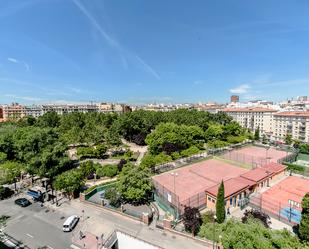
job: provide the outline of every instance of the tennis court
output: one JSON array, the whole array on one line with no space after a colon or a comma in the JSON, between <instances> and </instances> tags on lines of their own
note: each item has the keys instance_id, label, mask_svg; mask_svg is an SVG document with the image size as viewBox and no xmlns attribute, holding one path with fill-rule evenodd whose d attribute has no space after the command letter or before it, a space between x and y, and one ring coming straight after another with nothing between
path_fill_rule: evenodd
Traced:
<instances>
[{"instance_id":1,"label":"tennis court","mask_svg":"<svg viewBox=\"0 0 309 249\"><path fill-rule=\"evenodd\" d=\"M251 146L248 146L238 149L231 150L223 154L222 157L227 160L235 161L241 163L248 164L246 165L251 165L252 168L257 167L259 167L272 162L276 162L274 163L280 162L286 157L290 155L292 153L286 151L278 150L272 147L267 147Z\"/></svg>"},{"instance_id":2,"label":"tennis court","mask_svg":"<svg viewBox=\"0 0 309 249\"><path fill-rule=\"evenodd\" d=\"M181 213L183 210L184 206L188 206L201 208L206 206L206 199L205 190L211 187L215 186L223 180L224 181L238 176L248 171L247 170L227 163L220 160L210 159L205 161L197 163L169 172L164 173L153 177L153 182L158 196L174 207Z\"/></svg>"},{"instance_id":3,"label":"tennis court","mask_svg":"<svg viewBox=\"0 0 309 249\"><path fill-rule=\"evenodd\" d=\"M251 206L261 210L278 219L285 221L289 223L299 223L301 218L301 203L302 199L307 192L309 192L309 180L302 178L294 176L290 176L285 179L265 192L255 197L251 198L250 202Z\"/></svg>"},{"instance_id":4,"label":"tennis court","mask_svg":"<svg viewBox=\"0 0 309 249\"><path fill-rule=\"evenodd\" d=\"M300 154L302 153L298 154L297 159L298 160L294 162L294 164L299 165L306 167L309 167L309 155L307 154Z\"/></svg>"}]
</instances>

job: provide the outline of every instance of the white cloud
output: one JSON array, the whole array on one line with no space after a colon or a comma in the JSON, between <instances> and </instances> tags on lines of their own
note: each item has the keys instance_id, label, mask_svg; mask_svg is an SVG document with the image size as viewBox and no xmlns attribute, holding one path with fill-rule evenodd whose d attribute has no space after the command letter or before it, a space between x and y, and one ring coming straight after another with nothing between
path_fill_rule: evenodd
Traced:
<instances>
[{"instance_id":1,"label":"white cloud","mask_svg":"<svg viewBox=\"0 0 309 249\"><path fill-rule=\"evenodd\" d=\"M140 63L143 67L145 71L153 75L153 76L159 80L161 79L160 75L149 65L143 60L138 56L136 54L136 58Z\"/></svg>"},{"instance_id":2,"label":"white cloud","mask_svg":"<svg viewBox=\"0 0 309 249\"><path fill-rule=\"evenodd\" d=\"M243 84L241 85L240 85L234 88L230 89L231 94L232 93L239 94L244 94L248 92L251 87L247 84Z\"/></svg>"},{"instance_id":3,"label":"white cloud","mask_svg":"<svg viewBox=\"0 0 309 249\"><path fill-rule=\"evenodd\" d=\"M29 64L24 61L21 61L15 58L9 57L8 56L7 60L12 63L18 64L22 64L27 72L31 71L30 70L30 68Z\"/></svg>"},{"instance_id":4,"label":"white cloud","mask_svg":"<svg viewBox=\"0 0 309 249\"><path fill-rule=\"evenodd\" d=\"M126 55L128 55L135 58L144 71L145 71L153 75L156 79L160 80L161 78L159 74L144 60L139 56L134 54L129 51L128 51L115 39L105 31L105 30L96 19L86 8L79 0L72 0L76 7L81 11L91 24L98 32L110 46L116 50L120 57L120 59L124 69L128 70L128 63Z\"/></svg>"},{"instance_id":5,"label":"white cloud","mask_svg":"<svg viewBox=\"0 0 309 249\"><path fill-rule=\"evenodd\" d=\"M19 96L12 94L5 94L4 97L15 99L19 99L29 101L40 101L43 99L39 98L30 96Z\"/></svg>"},{"instance_id":6,"label":"white cloud","mask_svg":"<svg viewBox=\"0 0 309 249\"><path fill-rule=\"evenodd\" d=\"M20 64L19 60L18 60L14 58L8 57L10 58L7 58L8 61L14 63L18 64L19 62Z\"/></svg>"}]
</instances>

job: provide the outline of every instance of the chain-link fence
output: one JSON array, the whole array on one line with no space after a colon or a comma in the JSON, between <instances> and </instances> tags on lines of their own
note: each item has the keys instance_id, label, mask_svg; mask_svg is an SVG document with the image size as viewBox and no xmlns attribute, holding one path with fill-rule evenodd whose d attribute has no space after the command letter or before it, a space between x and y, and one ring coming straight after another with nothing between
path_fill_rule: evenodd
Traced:
<instances>
[{"instance_id":1,"label":"chain-link fence","mask_svg":"<svg viewBox=\"0 0 309 249\"><path fill-rule=\"evenodd\" d=\"M301 208L297 206L299 204L294 205L292 201L289 203L277 201L275 200L267 199L261 195L259 196L251 197L249 202L249 206L253 208L261 211L269 215L269 216L279 220L289 225L292 225L299 224L301 217Z\"/></svg>"},{"instance_id":2,"label":"chain-link fence","mask_svg":"<svg viewBox=\"0 0 309 249\"><path fill-rule=\"evenodd\" d=\"M157 165L153 168L153 172L157 174L172 170L198 161L201 160L206 159L208 156L207 152L203 152L205 153L201 153L193 155L189 157L182 158L174 161L158 165Z\"/></svg>"}]
</instances>

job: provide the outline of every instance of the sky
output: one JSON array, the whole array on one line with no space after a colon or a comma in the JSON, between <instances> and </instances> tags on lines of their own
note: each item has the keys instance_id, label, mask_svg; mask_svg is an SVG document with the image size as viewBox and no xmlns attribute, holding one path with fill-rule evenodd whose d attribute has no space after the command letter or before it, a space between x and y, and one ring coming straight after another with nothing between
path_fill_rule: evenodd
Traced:
<instances>
[{"instance_id":1,"label":"sky","mask_svg":"<svg viewBox=\"0 0 309 249\"><path fill-rule=\"evenodd\" d=\"M159 0L153 1L133 0L0 0L0 103L18 102L27 104L101 101L107 101L133 103L168 103L216 101L221 103L228 102L231 94L239 94L242 101L261 99L277 101L302 95L309 95L309 0L303 0L232 0L196 0L192 1L178 0Z\"/></svg>"}]
</instances>

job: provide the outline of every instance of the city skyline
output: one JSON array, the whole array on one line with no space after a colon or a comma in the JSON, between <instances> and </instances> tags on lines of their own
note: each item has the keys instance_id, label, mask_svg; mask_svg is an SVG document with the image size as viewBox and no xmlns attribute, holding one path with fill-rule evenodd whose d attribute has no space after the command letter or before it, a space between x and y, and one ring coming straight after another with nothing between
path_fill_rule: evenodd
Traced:
<instances>
[{"instance_id":1,"label":"city skyline","mask_svg":"<svg viewBox=\"0 0 309 249\"><path fill-rule=\"evenodd\" d=\"M0 29L2 36L0 43L0 103L17 102L27 104L103 101L127 103L193 103L211 101L227 103L231 94L239 95L242 101L258 99L277 101L309 93L308 52L306 48L309 38L307 24L309 20L306 10L309 4L305 1L287 2L284 6L277 1L247 3L243 1L224 2L226 7L222 9L222 3L214 3L210 1L197 1L194 5L182 3L177 1L148 3L141 1L132 1L125 3L114 1L41 1L31 0L22 2L13 0L1 2L0 21Z\"/></svg>"}]
</instances>

